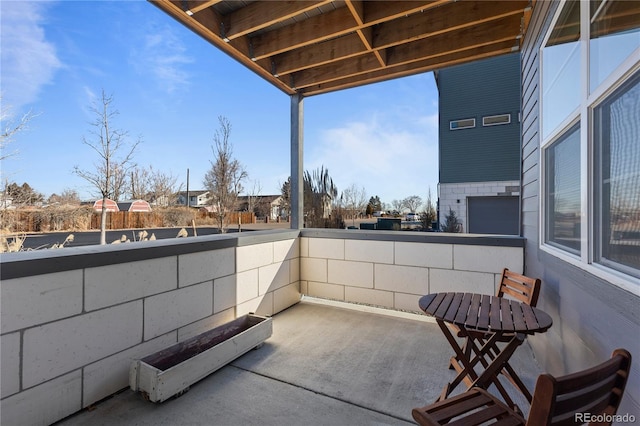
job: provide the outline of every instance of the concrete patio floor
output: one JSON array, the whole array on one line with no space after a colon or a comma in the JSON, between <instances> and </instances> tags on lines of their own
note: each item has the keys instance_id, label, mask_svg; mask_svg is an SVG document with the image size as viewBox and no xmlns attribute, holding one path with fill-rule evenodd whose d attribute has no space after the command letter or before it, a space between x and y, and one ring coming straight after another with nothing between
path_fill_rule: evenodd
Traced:
<instances>
[{"instance_id":1,"label":"concrete patio floor","mask_svg":"<svg viewBox=\"0 0 640 426\"><path fill-rule=\"evenodd\" d=\"M249 352L191 387L187 393L159 404L145 401L139 394L126 390L58 423L65 426L84 425L372 425L399 425L412 423L411 409L434 401L445 384L456 375L446 367L452 351L435 322L429 317L305 298L302 302L273 317L273 334L261 348ZM531 391L540 372L526 341L514 354L511 363ZM529 406L521 395L514 391L513 398L526 414Z\"/></svg>"}]
</instances>

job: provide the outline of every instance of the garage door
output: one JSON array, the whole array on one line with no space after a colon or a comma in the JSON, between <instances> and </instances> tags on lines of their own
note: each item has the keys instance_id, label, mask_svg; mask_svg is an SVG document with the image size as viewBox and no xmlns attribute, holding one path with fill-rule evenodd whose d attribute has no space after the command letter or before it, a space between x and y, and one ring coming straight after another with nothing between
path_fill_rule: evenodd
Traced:
<instances>
[{"instance_id":1,"label":"garage door","mask_svg":"<svg viewBox=\"0 0 640 426\"><path fill-rule=\"evenodd\" d=\"M470 233L519 235L519 197L515 196L506 196L504 197L470 197L467 199L468 205L468 228Z\"/></svg>"}]
</instances>

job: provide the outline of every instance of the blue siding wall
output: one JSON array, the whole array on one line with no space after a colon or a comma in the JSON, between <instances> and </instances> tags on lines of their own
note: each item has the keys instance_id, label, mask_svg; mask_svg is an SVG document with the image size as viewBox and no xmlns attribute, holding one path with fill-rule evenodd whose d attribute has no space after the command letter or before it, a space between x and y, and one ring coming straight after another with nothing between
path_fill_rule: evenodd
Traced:
<instances>
[{"instance_id":1,"label":"blue siding wall","mask_svg":"<svg viewBox=\"0 0 640 426\"><path fill-rule=\"evenodd\" d=\"M559 3L537 1L522 48L523 87L522 126L523 130L522 143L523 168L522 183L522 234L526 241L525 258L525 275L541 278L542 283L538 307L552 315L554 323L548 332L529 337L527 341L534 349L536 360L546 372L556 375L566 374L590 367L607 359L615 348L623 347L630 350L634 358L628 383L618 414L630 414L640 419L640 330L640 297L621 288L540 249L540 196L539 192L540 166L539 104L540 90L538 86L540 69L539 49Z\"/></svg>"},{"instance_id":2,"label":"blue siding wall","mask_svg":"<svg viewBox=\"0 0 640 426\"><path fill-rule=\"evenodd\" d=\"M519 52L498 57L444 69L438 72L439 104L440 118L439 127L440 183L447 183L520 180L520 57ZM482 117L509 113L512 119L510 124L482 127ZM450 130L450 120L475 118L477 127L468 129Z\"/></svg>"}]
</instances>

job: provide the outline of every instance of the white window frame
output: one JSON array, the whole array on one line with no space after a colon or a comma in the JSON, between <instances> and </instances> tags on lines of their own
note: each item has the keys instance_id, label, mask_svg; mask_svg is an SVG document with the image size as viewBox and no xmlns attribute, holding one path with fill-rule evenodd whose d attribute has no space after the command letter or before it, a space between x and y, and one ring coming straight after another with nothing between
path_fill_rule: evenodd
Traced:
<instances>
[{"instance_id":1,"label":"white window frame","mask_svg":"<svg viewBox=\"0 0 640 426\"><path fill-rule=\"evenodd\" d=\"M476 127L476 119L474 118L467 118L465 119L451 120L450 123L450 130L460 130L474 128ZM470 121L468 120L473 121L473 125L461 127L452 127L453 122Z\"/></svg>"},{"instance_id":2,"label":"white window frame","mask_svg":"<svg viewBox=\"0 0 640 426\"><path fill-rule=\"evenodd\" d=\"M488 116L484 116L482 120L483 124L483 127L495 126L502 125L510 124L511 122L511 114L509 113L507 114L500 114ZM509 119L506 121L486 124L486 119L494 118L498 118L496 117L506 117Z\"/></svg>"},{"instance_id":3,"label":"white window frame","mask_svg":"<svg viewBox=\"0 0 640 426\"><path fill-rule=\"evenodd\" d=\"M640 295L640 279L595 262L595 235L593 235L595 224L595 213L593 179L593 166L596 159L593 153L593 110L602 103L634 73L640 70L640 46L589 94L589 53L590 27L589 2L581 2L580 19L580 38L579 42L580 54L580 106L568 115L558 127L552 130L546 139L540 134L540 149L538 155L540 178L538 183L539 201L538 245L540 249L562 260L586 271L634 294ZM546 149L578 121L580 122L581 157L580 161L581 169L580 183L581 197L581 246L580 255L575 255L545 242L546 210L546 182L545 157ZM539 50L539 75L538 84L541 89L543 81L543 51L567 1L561 0ZM544 101L541 94L538 110L539 128L543 128L543 115Z\"/></svg>"}]
</instances>

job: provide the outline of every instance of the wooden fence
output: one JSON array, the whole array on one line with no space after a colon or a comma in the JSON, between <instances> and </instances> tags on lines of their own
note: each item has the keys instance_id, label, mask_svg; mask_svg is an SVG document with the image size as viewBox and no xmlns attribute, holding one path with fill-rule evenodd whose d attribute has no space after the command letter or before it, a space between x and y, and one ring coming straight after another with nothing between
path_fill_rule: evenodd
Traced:
<instances>
[{"instance_id":1,"label":"wooden fence","mask_svg":"<svg viewBox=\"0 0 640 426\"><path fill-rule=\"evenodd\" d=\"M35 209L33 210L0 210L0 228L9 232L41 232L64 231L95 230L100 229L101 214L88 209L58 210ZM169 227L192 226L192 221L195 221L196 226L217 226L217 219L215 213L179 208L158 210L151 212L107 212L106 230L123 229L139 229ZM226 221L229 227L237 226L240 220L242 224L255 223L256 219L255 214L251 212L232 212Z\"/></svg>"},{"instance_id":2,"label":"wooden fence","mask_svg":"<svg viewBox=\"0 0 640 426\"><path fill-rule=\"evenodd\" d=\"M170 217L163 212L109 212L107 215L107 229L120 229L151 228L181 226L190 226L189 219L182 217L180 218ZM255 223L255 215L251 212L234 212L229 215L227 222L230 227L238 224L238 216L243 223ZM197 225L217 225L217 214L199 211L193 219ZM91 229L100 229L100 214L97 213L92 216ZM201 223L206 219L206 223Z\"/></svg>"}]
</instances>

